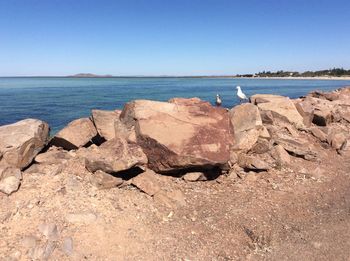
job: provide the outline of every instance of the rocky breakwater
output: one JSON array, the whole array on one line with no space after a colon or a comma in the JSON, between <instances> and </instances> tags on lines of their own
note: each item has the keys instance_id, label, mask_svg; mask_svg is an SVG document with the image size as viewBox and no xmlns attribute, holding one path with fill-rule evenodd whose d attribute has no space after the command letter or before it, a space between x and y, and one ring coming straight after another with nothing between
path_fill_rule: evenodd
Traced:
<instances>
[{"instance_id":1,"label":"rocky breakwater","mask_svg":"<svg viewBox=\"0 0 350 261\"><path fill-rule=\"evenodd\" d=\"M222 174L227 175L234 173L239 176L249 173L264 172L274 169L295 168L300 167L300 161L319 161L319 155L334 149L338 154L347 154L350 149L350 88L343 88L329 93L313 92L304 97L293 100L283 96L258 94L251 97L251 101L237 106L229 110L212 106L208 103L197 98L175 98L165 102L138 100L127 103L122 111L109 111L93 110L90 118L78 119L70 123L48 142L49 128L47 124L38 120L27 119L13 124L0 127L0 191L9 195L18 189L22 178L22 171L46 173L54 175L64 172L86 179L100 189L128 185L134 186L154 197L165 195L157 181L157 174L175 175L189 181L202 181L215 178Z\"/></svg>"}]
</instances>

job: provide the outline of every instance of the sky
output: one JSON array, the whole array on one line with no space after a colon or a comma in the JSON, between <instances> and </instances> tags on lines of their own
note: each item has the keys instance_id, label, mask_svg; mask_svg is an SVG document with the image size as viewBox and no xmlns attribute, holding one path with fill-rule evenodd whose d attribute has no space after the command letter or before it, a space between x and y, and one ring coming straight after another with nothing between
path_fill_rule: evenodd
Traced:
<instances>
[{"instance_id":1,"label":"sky","mask_svg":"<svg viewBox=\"0 0 350 261\"><path fill-rule=\"evenodd\" d=\"M185 75L227 75L258 72L264 70L291 70L300 71L326 69L336 67L350 68L350 1L328 0L248 0L244 1L224 0L131 0L125 1L87 0L0 0L0 76L62 76L83 73L107 74L128 76Z\"/></svg>"}]
</instances>

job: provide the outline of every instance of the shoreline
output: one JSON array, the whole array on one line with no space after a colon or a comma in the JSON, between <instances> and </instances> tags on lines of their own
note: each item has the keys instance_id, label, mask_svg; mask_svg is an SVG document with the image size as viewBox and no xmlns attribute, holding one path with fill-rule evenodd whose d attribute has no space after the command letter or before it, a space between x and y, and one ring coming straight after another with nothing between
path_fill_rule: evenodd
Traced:
<instances>
[{"instance_id":1,"label":"shoreline","mask_svg":"<svg viewBox=\"0 0 350 261\"><path fill-rule=\"evenodd\" d=\"M321 76L317 77L247 77L225 76L119 76L101 77L95 76L97 77L82 77L62 76L0 76L0 79L13 78L60 78L67 79L65 78L72 79L114 79L123 78L121 79L130 78L151 78L149 79L156 78L180 78L187 79L185 78L202 79L247 79L270 80L336 80L345 81L350 80L350 76L332 77Z\"/></svg>"}]
</instances>

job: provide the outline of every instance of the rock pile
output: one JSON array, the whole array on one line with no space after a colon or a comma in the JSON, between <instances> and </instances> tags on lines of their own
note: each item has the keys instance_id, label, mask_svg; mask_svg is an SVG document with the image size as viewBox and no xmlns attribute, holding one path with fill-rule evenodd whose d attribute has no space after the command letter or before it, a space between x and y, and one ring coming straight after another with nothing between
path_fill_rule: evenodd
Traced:
<instances>
[{"instance_id":1,"label":"rock pile","mask_svg":"<svg viewBox=\"0 0 350 261\"><path fill-rule=\"evenodd\" d=\"M58 133L49 141L49 125L39 120L29 119L12 124L0 127L0 191L6 194L11 194L19 188L22 177L22 171L30 166L29 171L49 173L56 175L63 171L89 179L97 188L103 189L130 184L152 196L165 194L156 179L157 173L181 176L187 181L203 181L211 178L208 173L227 173L233 170L239 173L268 171L273 168L288 168L296 158L311 161L317 161L319 153L324 153L319 149L326 150L333 149L341 154L350 152L350 88L343 88L329 93L313 92L305 97L294 100L282 96L257 94L251 97L251 102L239 105L229 110L212 106L208 103L197 98L186 99L175 98L165 102L138 100L127 103L122 111L112 111L92 110L92 117L74 120Z\"/></svg>"}]
</instances>

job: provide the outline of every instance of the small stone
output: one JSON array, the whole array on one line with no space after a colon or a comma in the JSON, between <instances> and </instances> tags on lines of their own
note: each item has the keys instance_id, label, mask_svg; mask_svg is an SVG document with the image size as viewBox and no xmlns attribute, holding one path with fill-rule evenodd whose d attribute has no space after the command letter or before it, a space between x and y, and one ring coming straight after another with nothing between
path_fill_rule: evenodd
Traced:
<instances>
[{"instance_id":1,"label":"small stone","mask_svg":"<svg viewBox=\"0 0 350 261\"><path fill-rule=\"evenodd\" d=\"M290 164L291 158L290 160L290 156L286 150L280 145L276 145L271 153L271 155L278 163L282 165L286 165Z\"/></svg>"},{"instance_id":2,"label":"small stone","mask_svg":"<svg viewBox=\"0 0 350 261\"><path fill-rule=\"evenodd\" d=\"M48 239L53 240L57 240L59 235L58 230L56 225L52 223L44 223L39 225L38 230Z\"/></svg>"},{"instance_id":3,"label":"small stone","mask_svg":"<svg viewBox=\"0 0 350 261\"><path fill-rule=\"evenodd\" d=\"M206 180L206 178L204 174L205 173L199 172L192 172L185 174L183 177L184 180L192 182L197 181L202 181Z\"/></svg>"},{"instance_id":4,"label":"small stone","mask_svg":"<svg viewBox=\"0 0 350 261\"><path fill-rule=\"evenodd\" d=\"M131 184L135 186L147 194L151 196L152 196L158 192L159 190L160 192L160 187L158 183L158 181L156 177L157 174L154 171L147 169L145 172L140 174L132 179Z\"/></svg>"},{"instance_id":5,"label":"small stone","mask_svg":"<svg viewBox=\"0 0 350 261\"><path fill-rule=\"evenodd\" d=\"M25 248L27 249L34 248L36 247L38 239L36 237L32 236L25 236L21 241L21 245Z\"/></svg>"},{"instance_id":6,"label":"small stone","mask_svg":"<svg viewBox=\"0 0 350 261\"><path fill-rule=\"evenodd\" d=\"M66 220L70 223L82 223L87 224L95 222L97 220L97 216L94 214L90 212L85 212L87 213L71 213L66 215Z\"/></svg>"},{"instance_id":7,"label":"small stone","mask_svg":"<svg viewBox=\"0 0 350 261\"><path fill-rule=\"evenodd\" d=\"M72 255L73 251L73 241L71 237L68 237L64 239L62 247L63 252L68 256Z\"/></svg>"},{"instance_id":8,"label":"small stone","mask_svg":"<svg viewBox=\"0 0 350 261\"><path fill-rule=\"evenodd\" d=\"M49 241L46 246L43 253L42 259L44 260L48 260L52 254L56 247L56 243L52 241Z\"/></svg>"},{"instance_id":9,"label":"small stone","mask_svg":"<svg viewBox=\"0 0 350 261\"><path fill-rule=\"evenodd\" d=\"M11 167L0 167L0 191L8 195L12 194L12 193L17 191L20 185L22 179L22 175L21 171L17 168Z\"/></svg>"}]
</instances>

